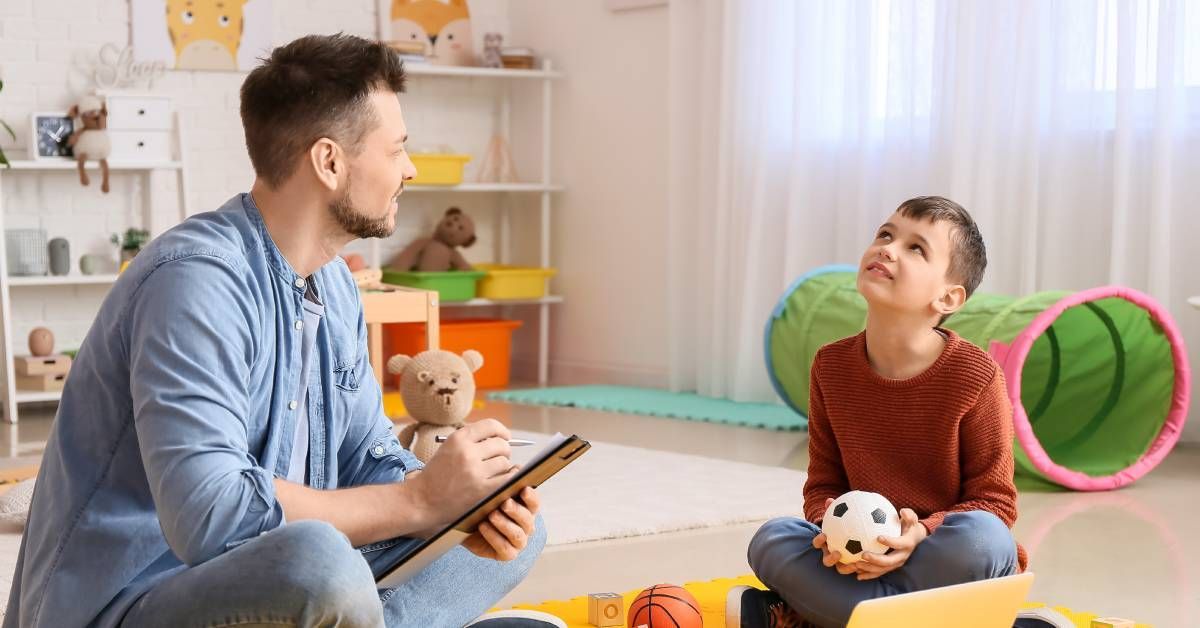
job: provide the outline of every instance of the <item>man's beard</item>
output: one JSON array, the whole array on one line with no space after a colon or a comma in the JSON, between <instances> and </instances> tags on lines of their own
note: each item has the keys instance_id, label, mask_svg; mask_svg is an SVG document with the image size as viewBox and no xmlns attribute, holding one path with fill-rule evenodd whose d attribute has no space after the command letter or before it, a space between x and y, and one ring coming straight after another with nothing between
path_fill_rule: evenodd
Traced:
<instances>
[{"instance_id":1,"label":"man's beard","mask_svg":"<svg viewBox=\"0 0 1200 628\"><path fill-rule=\"evenodd\" d=\"M329 205L330 212L341 228L350 234L360 238L385 238L391 235L395 229L395 225L389 225L388 215L377 219L370 218L354 207L351 198L351 188L349 177L343 194Z\"/></svg>"}]
</instances>

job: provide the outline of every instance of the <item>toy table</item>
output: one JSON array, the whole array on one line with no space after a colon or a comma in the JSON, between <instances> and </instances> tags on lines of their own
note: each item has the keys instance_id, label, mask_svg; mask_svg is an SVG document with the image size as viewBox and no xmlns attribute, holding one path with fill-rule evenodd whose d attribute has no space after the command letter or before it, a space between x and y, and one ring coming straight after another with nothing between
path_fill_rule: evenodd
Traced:
<instances>
[{"instance_id":1,"label":"toy table","mask_svg":"<svg viewBox=\"0 0 1200 628\"><path fill-rule=\"evenodd\" d=\"M374 287L360 291L368 333L368 348L372 369L378 382L383 386L383 370L385 361L382 344L382 325L386 323L421 322L426 323L426 339L427 349L437 349L439 345L439 309L437 292L389 285Z\"/></svg>"}]
</instances>

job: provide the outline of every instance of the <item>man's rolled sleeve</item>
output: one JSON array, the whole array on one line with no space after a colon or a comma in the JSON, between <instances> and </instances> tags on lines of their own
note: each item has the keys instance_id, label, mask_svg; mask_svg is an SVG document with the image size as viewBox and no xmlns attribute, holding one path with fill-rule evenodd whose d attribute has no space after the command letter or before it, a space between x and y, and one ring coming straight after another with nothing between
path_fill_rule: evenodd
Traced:
<instances>
[{"instance_id":1,"label":"man's rolled sleeve","mask_svg":"<svg viewBox=\"0 0 1200 628\"><path fill-rule=\"evenodd\" d=\"M235 545L282 524L284 512L275 497L273 479L248 452L249 370L254 358L258 315L248 286L232 262L212 255L194 255L161 263L143 282L126 313L130 352L130 386L135 424L141 455L163 533L170 547L182 561L192 566L210 560Z\"/></svg>"}]
</instances>

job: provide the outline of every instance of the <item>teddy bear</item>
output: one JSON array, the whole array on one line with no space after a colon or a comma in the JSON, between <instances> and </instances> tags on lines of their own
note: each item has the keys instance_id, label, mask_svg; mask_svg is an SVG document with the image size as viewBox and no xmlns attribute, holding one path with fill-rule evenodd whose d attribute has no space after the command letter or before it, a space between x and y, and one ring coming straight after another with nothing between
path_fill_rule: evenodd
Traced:
<instances>
[{"instance_id":1,"label":"teddy bear","mask_svg":"<svg viewBox=\"0 0 1200 628\"><path fill-rule=\"evenodd\" d=\"M78 103L70 109L69 114L72 118L80 118L81 124L68 139L67 145L72 147L77 163L81 184L87 186L90 182L84 165L88 159L94 159L99 161L102 176L101 191L107 194L110 190L108 158L112 149L111 140L106 129L107 109L103 99L93 95L85 95Z\"/></svg>"},{"instance_id":2,"label":"teddy bear","mask_svg":"<svg viewBox=\"0 0 1200 628\"><path fill-rule=\"evenodd\" d=\"M435 439L439 436L448 436L463 426L466 418L472 409L476 390L473 373L483 366L483 357L478 351L467 350L461 356L445 350L429 350L412 357L405 355L394 355L387 362L388 371L401 377L400 394L409 416L416 422L404 427L398 435L400 443L425 464L433 457L440 445Z\"/></svg>"},{"instance_id":3,"label":"teddy bear","mask_svg":"<svg viewBox=\"0 0 1200 628\"><path fill-rule=\"evenodd\" d=\"M421 238L413 242L391 259L387 266L400 271L408 271L439 272L453 270L472 270L472 266L456 247L469 247L476 242L474 221L457 207L450 207L438 224L432 237Z\"/></svg>"}]
</instances>

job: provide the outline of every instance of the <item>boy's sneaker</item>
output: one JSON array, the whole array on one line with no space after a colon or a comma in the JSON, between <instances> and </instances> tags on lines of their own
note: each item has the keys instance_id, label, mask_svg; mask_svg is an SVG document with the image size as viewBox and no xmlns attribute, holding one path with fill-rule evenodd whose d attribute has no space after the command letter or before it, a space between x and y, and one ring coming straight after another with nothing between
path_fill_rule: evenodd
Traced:
<instances>
[{"instance_id":1,"label":"boy's sneaker","mask_svg":"<svg viewBox=\"0 0 1200 628\"><path fill-rule=\"evenodd\" d=\"M726 603L726 628L815 628L813 624L808 623L787 605L778 594L772 591L767 591L745 586L737 586L728 591Z\"/></svg>"}]
</instances>

